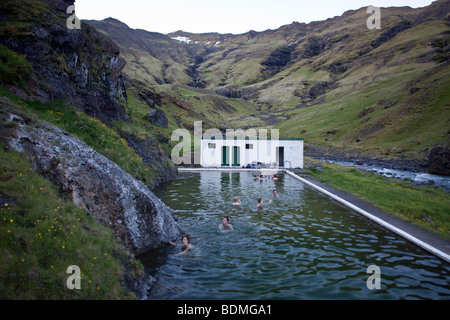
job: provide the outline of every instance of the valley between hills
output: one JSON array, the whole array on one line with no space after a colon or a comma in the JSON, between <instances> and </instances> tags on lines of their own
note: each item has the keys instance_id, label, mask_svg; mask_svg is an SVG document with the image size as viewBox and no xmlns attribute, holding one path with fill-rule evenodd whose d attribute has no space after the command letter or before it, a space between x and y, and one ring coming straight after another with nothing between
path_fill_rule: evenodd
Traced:
<instances>
[{"instance_id":1,"label":"valley between hills","mask_svg":"<svg viewBox=\"0 0 450 320\"><path fill-rule=\"evenodd\" d=\"M252 31L242 34L192 33L181 31L165 34L133 29L113 18L97 21L81 21L81 29L68 29L68 8L75 0L1 0L0 9L0 299L146 299L155 280L146 273L137 256L151 249L165 247L169 242L181 237L183 227L173 211L151 191L175 179L178 171L170 157L173 146L172 133L179 128L194 130L194 121L201 121L203 129L278 129L281 138L304 138L305 155L389 161L443 175L450 175L450 0L437 0L425 8L394 7L381 9L381 29L367 29L367 8L348 11L341 16L306 24L297 22L261 32ZM449 239L448 191L397 179L387 179L326 163L321 169L312 166L307 174L332 186L337 185L388 212ZM66 284L74 262L82 271L82 290L71 290Z\"/></svg>"},{"instance_id":2,"label":"valley between hills","mask_svg":"<svg viewBox=\"0 0 450 320\"><path fill-rule=\"evenodd\" d=\"M156 127L160 134L170 140L170 132L179 127L192 129L194 121L203 121L203 127L224 129L271 128L280 129L280 138L303 138L308 149L330 156L354 157L363 156L388 160L426 161L433 149L448 150L450 139L450 68L448 57L450 46L450 5L448 1L436 1L426 8L393 7L381 9L381 29L370 29L365 25L369 15L366 8L348 11L341 16L307 24L295 22L277 29L260 32L252 31L242 34L193 33L178 31L167 35L128 28L126 24L112 18L101 21L86 21L116 42L126 63L122 72L129 78L128 98L143 109L156 108L163 111L168 120L167 128Z\"/></svg>"}]
</instances>

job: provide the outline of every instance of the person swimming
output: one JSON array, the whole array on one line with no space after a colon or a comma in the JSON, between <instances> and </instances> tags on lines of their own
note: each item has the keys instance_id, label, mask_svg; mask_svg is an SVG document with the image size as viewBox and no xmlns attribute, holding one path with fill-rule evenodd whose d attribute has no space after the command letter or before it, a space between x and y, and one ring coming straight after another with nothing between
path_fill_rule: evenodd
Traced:
<instances>
[{"instance_id":1,"label":"person swimming","mask_svg":"<svg viewBox=\"0 0 450 320\"><path fill-rule=\"evenodd\" d=\"M190 251L193 247L190 243L190 237L188 234L184 234L182 237L183 246L182 251L181 253L175 254L178 255L183 255ZM171 241L170 240L169 244L175 246L177 246L177 244L176 244Z\"/></svg>"},{"instance_id":2,"label":"person swimming","mask_svg":"<svg viewBox=\"0 0 450 320\"><path fill-rule=\"evenodd\" d=\"M257 201L258 201L257 208L261 208L263 204L263 199L262 198L258 198Z\"/></svg>"},{"instance_id":3,"label":"person swimming","mask_svg":"<svg viewBox=\"0 0 450 320\"><path fill-rule=\"evenodd\" d=\"M220 232L227 233L233 232L234 230L233 226L230 224L229 223L229 217L225 216L223 217L222 218L222 222L218 227Z\"/></svg>"},{"instance_id":4,"label":"person swimming","mask_svg":"<svg viewBox=\"0 0 450 320\"><path fill-rule=\"evenodd\" d=\"M256 200L258 201L257 208L262 209L263 204L264 200L260 197ZM270 199L269 202L269 204L272 203L272 199Z\"/></svg>"},{"instance_id":5,"label":"person swimming","mask_svg":"<svg viewBox=\"0 0 450 320\"><path fill-rule=\"evenodd\" d=\"M234 197L234 203L233 201L232 205L235 206L241 205L241 201L239 197Z\"/></svg>"}]
</instances>

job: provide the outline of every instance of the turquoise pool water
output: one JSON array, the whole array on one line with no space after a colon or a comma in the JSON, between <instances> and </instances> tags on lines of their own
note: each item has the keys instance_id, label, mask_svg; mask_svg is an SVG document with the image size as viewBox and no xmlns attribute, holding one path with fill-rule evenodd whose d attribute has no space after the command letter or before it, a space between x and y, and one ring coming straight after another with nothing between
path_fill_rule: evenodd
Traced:
<instances>
[{"instance_id":1,"label":"turquoise pool water","mask_svg":"<svg viewBox=\"0 0 450 320\"><path fill-rule=\"evenodd\" d=\"M191 172L181 174L171 183L155 191L156 195L176 212L180 224L191 237L191 243L195 248L185 256L175 255L181 251L181 247L172 247L148 253L140 257L149 273L157 280L150 292L152 299L450 299L450 265L443 261L289 176L281 175L278 180L255 181L251 172ZM372 273L367 273L367 268L373 265L380 267L380 289L368 289L367 282ZM220 233L217 229L223 215L229 216L235 232L227 234ZM240 207L231 206L234 196L240 196L242 203ZM258 197L263 197L265 205L260 210L256 206ZM274 187L278 192L278 197L269 205Z\"/></svg>"}]
</instances>

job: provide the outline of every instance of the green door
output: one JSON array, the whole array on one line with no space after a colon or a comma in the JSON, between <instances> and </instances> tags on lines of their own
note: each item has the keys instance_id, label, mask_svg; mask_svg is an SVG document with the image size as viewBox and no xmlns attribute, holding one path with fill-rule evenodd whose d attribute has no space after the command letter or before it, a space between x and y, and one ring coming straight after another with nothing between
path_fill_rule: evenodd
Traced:
<instances>
[{"instance_id":1,"label":"green door","mask_svg":"<svg viewBox=\"0 0 450 320\"><path fill-rule=\"evenodd\" d=\"M233 149L233 161L232 166L240 166L240 148L236 146L234 146Z\"/></svg>"},{"instance_id":2,"label":"green door","mask_svg":"<svg viewBox=\"0 0 450 320\"><path fill-rule=\"evenodd\" d=\"M222 149L222 166L229 166L229 147L227 146L223 146Z\"/></svg>"}]
</instances>

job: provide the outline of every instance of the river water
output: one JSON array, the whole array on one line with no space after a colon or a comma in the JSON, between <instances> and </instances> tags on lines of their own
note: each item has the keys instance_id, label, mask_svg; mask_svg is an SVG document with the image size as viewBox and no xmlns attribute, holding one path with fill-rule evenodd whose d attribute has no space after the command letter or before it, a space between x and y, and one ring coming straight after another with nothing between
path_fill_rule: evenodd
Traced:
<instances>
[{"instance_id":1,"label":"river water","mask_svg":"<svg viewBox=\"0 0 450 320\"><path fill-rule=\"evenodd\" d=\"M402 179L406 178L418 184L433 185L438 187L442 187L446 192L450 192L450 176L443 176L434 174L430 174L426 172L417 172L406 170L395 169L389 168L382 166L373 165L364 163L359 165L352 161L341 161L326 159L320 159L320 160L338 164L346 166L353 166L357 168L362 169L380 174L388 177L392 177Z\"/></svg>"},{"instance_id":2,"label":"river water","mask_svg":"<svg viewBox=\"0 0 450 320\"><path fill-rule=\"evenodd\" d=\"M181 251L181 247L169 246L156 252L151 252L140 257L147 270L156 280L150 292L152 299L378 299L450 299L450 265L434 256L287 175L281 175L278 180L254 181L252 173L244 172L191 172L180 173L174 181L155 191L156 195L174 210L179 219L180 224L191 237L192 251L185 255L175 255ZM223 215L229 216L235 232L227 234L220 233L217 229ZM375 280L367 268L374 265L379 267L379 276ZM231 205L234 196L240 196L242 203L238 208ZM265 206L261 209L256 208L257 197L263 197ZM275 187L280 195L268 205ZM380 289L369 289L370 284L380 283Z\"/></svg>"}]
</instances>

